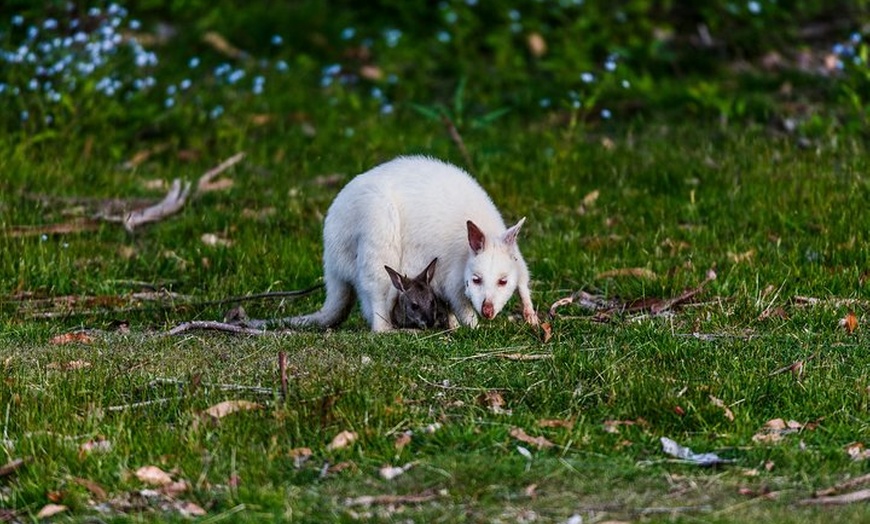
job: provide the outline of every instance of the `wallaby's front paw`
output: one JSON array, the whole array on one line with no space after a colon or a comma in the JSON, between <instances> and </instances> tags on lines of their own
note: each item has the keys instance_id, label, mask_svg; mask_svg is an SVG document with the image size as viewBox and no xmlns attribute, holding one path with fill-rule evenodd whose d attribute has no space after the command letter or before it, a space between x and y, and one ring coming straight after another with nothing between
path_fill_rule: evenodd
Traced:
<instances>
[{"instance_id":1,"label":"wallaby's front paw","mask_svg":"<svg viewBox=\"0 0 870 524\"><path fill-rule=\"evenodd\" d=\"M524 319L527 323L533 326L539 326L539 319L536 312L532 309L524 309L523 313Z\"/></svg>"}]
</instances>

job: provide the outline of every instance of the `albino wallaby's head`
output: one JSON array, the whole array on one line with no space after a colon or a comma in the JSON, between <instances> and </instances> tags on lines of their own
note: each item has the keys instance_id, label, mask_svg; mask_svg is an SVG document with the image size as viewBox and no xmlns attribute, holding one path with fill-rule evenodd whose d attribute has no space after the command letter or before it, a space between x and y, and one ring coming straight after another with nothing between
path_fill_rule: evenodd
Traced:
<instances>
[{"instance_id":1,"label":"albino wallaby's head","mask_svg":"<svg viewBox=\"0 0 870 524\"><path fill-rule=\"evenodd\" d=\"M475 310L485 318L492 319L498 314L516 289L519 275L517 236L525 219L524 218L500 235L488 237L471 221L467 221L468 239L471 254L465 268L465 291Z\"/></svg>"},{"instance_id":2,"label":"albino wallaby's head","mask_svg":"<svg viewBox=\"0 0 870 524\"><path fill-rule=\"evenodd\" d=\"M431 285L438 259L434 258L424 270L419 275L412 279L400 274L388 266L384 266L395 288L399 290L398 298L391 312L391 321L394 328L416 328L423 329L435 327L440 323L439 315L440 311L437 297Z\"/></svg>"}]
</instances>

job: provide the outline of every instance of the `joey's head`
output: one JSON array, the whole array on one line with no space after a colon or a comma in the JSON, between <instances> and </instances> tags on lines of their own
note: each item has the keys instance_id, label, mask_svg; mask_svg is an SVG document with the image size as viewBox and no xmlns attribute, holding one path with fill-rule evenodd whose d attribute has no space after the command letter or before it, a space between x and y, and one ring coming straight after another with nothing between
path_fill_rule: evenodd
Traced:
<instances>
[{"instance_id":1,"label":"joey's head","mask_svg":"<svg viewBox=\"0 0 870 524\"><path fill-rule=\"evenodd\" d=\"M413 279L399 273L388 266L384 266L394 286L399 292L396 302L391 312L391 321L396 328L415 328L424 329L434 327L438 324L438 299L431 285L434 274L437 259L435 257L423 271Z\"/></svg>"},{"instance_id":2,"label":"joey's head","mask_svg":"<svg viewBox=\"0 0 870 524\"><path fill-rule=\"evenodd\" d=\"M485 318L492 319L501 311L515 290L519 279L517 236L525 219L521 219L518 223L501 234L486 236L471 220L467 221L468 241L471 254L465 268L465 293L476 311Z\"/></svg>"}]
</instances>

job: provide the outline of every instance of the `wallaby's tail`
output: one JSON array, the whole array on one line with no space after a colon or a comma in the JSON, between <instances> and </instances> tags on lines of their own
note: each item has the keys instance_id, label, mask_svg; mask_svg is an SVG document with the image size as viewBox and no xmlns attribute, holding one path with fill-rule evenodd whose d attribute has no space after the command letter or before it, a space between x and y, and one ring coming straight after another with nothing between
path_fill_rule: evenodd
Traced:
<instances>
[{"instance_id":1,"label":"wallaby's tail","mask_svg":"<svg viewBox=\"0 0 870 524\"><path fill-rule=\"evenodd\" d=\"M287 317L268 322L270 325L277 326L302 327L315 327L328 328L338 325L346 319L352 308L355 298L352 286L348 283L330 280L326 281L326 296L324 304L317 312L300 316Z\"/></svg>"}]
</instances>

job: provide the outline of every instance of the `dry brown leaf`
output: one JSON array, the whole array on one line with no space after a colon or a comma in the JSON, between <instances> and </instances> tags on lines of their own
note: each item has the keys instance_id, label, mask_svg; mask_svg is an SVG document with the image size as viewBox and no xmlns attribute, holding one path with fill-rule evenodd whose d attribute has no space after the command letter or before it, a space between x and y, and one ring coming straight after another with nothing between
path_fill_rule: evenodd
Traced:
<instances>
[{"instance_id":1,"label":"dry brown leaf","mask_svg":"<svg viewBox=\"0 0 870 524\"><path fill-rule=\"evenodd\" d=\"M292 449L288 453L289 457L293 459L294 463L294 467L299 468L307 462L313 454L312 450L307 447L301 447Z\"/></svg>"},{"instance_id":2,"label":"dry brown leaf","mask_svg":"<svg viewBox=\"0 0 870 524\"><path fill-rule=\"evenodd\" d=\"M164 494L173 498L189 490L190 484L185 480L176 480L178 481L173 481L165 485L161 486L159 491Z\"/></svg>"},{"instance_id":3,"label":"dry brown leaf","mask_svg":"<svg viewBox=\"0 0 870 524\"><path fill-rule=\"evenodd\" d=\"M79 448L79 455L82 456L92 452L107 452L112 449L112 445L110 441L102 437L99 437L93 440L90 440L82 444Z\"/></svg>"},{"instance_id":4,"label":"dry brown leaf","mask_svg":"<svg viewBox=\"0 0 870 524\"><path fill-rule=\"evenodd\" d=\"M552 337L552 328L549 322L544 322L539 325L542 331L542 343L548 343Z\"/></svg>"},{"instance_id":5,"label":"dry brown leaf","mask_svg":"<svg viewBox=\"0 0 870 524\"><path fill-rule=\"evenodd\" d=\"M586 207L590 207L596 202L600 195L600 191L596 189L588 193L583 197L582 201L582 205Z\"/></svg>"},{"instance_id":6,"label":"dry brown leaf","mask_svg":"<svg viewBox=\"0 0 870 524\"><path fill-rule=\"evenodd\" d=\"M230 400L228 401L224 401L212 406L202 413L215 419L220 419L235 412L261 409L263 405L245 400Z\"/></svg>"},{"instance_id":7,"label":"dry brown leaf","mask_svg":"<svg viewBox=\"0 0 870 524\"><path fill-rule=\"evenodd\" d=\"M720 399L711 395L709 397L714 406L721 408L724 412L724 416L730 421L734 422L734 415L730 408Z\"/></svg>"},{"instance_id":8,"label":"dry brown leaf","mask_svg":"<svg viewBox=\"0 0 870 524\"><path fill-rule=\"evenodd\" d=\"M225 238L214 233L205 233L201 235L201 241L206 245L212 247L228 247L232 246L232 241Z\"/></svg>"},{"instance_id":9,"label":"dry brown leaf","mask_svg":"<svg viewBox=\"0 0 870 524\"><path fill-rule=\"evenodd\" d=\"M92 363L80 360L76 360L63 363L53 362L46 365L46 369L68 371L81 369L90 367Z\"/></svg>"},{"instance_id":10,"label":"dry brown leaf","mask_svg":"<svg viewBox=\"0 0 870 524\"><path fill-rule=\"evenodd\" d=\"M479 395L477 399L479 404L485 406L492 412L499 415L510 414L511 410L504 408L505 402L500 392L494 390L490 390Z\"/></svg>"},{"instance_id":11,"label":"dry brown leaf","mask_svg":"<svg viewBox=\"0 0 870 524\"><path fill-rule=\"evenodd\" d=\"M142 181L142 187L147 190L150 190L164 192L168 187L167 182L163 179L150 179Z\"/></svg>"},{"instance_id":12,"label":"dry brown leaf","mask_svg":"<svg viewBox=\"0 0 870 524\"><path fill-rule=\"evenodd\" d=\"M93 338L85 332L76 332L74 333L68 333L55 336L49 342L54 345L63 345L73 343L89 344L93 342Z\"/></svg>"},{"instance_id":13,"label":"dry brown leaf","mask_svg":"<svg viewBox=\"0 0 870 524\"><path fill-rule=\"evenodd\" d=\"M857 317L853 311L849 311L844 318L839 321L839 325L843 327L847 334L851 334L857 330L859 323Z\"/></svg>"},{"instance_id":14,"label":"dry brown leaf","mask_svg":"<svg viewBox=\"0 0 870 524\"><path fill-rule=\"evenodd\" d=\"M327 450L332 451L347 447L357 440L358 436L356 432L345 430L336 435L331 442L326 448Z\"/></svg>"},{"instance_id":15,"label":"dry brown leaf","mask_svg":"<svg viewBox=\"0 0 870 524\"><path fill-rule=\"evenodd\" d=\"M412 438L411 433L401 433L396 439L394 443L396 450L400 451L407 445L411 442Z\"/></svg>"},{"instance_id":16,"label":"dry brown leaf","mask_svg":"<svg viewBox=\"0 0 870 524\"><path fill-rule=\"evenodd\" d=\"M97 483L91 480L79 477L73 478L73 482L85 488L94 496L97 501L101 501L106 499L108 495L105 489Z\"/></svg>"},{"instance_id":17,"label":"dry brown leaf","mask_svg":"<svg viewBox=\"0 0 870 524\"><path fill-rule=\"evenodd\" d=\"M520 441L535 446L540 449L545 449L553 446L554 444L543 436L533 437L529 436L521 427L513 427L510 432L511 436Z\"/></svg>"},{"instance_id":18,"label":"dry brown leaf","mask_svg":"<svg viewBox=\"0 0 870 524\"><path fill-rule=\"evenodd\" d=\"M858 461L870 459L870 450L866 449L863 443L858 442L854 442L845 446L845 451L853 461Z\"/></svg>"},{"instance_id":19,"label":"dry brown leaf","mask_svg":"<svg viewBox=\"0 0 870 524\"><path fill-rule=\"evenodd\" d=\"M373 81L380 81L383 77L383 71L379 67L372 65L363 65L359 71L360 77Z\"/></svg>"},{"instance_id":20,"label":"dry brown leaf","mask_svg":"<svg viewBox=\"0 0 870 524\"><path fill-rule=\"evenodd\" d=\"M547 45L545 40L540 33L532 32L527 37L527 46L532 56L539 58L546 54L547 50Z\"/></svg>"},{"instance_id":21,"label":"dry brown leaf","mask_svg":"<svg viewBox=\"0 0 870 524\"><path fill-rule=\"evenodd\" d=\"M135 471L135 476L143 483L155 486L164 486L173 482L170 475L158 467L156 466L144 466Z\"/></svg>"},{"instance_id":22,"label":"dry brown leaf","mask_svg":"<svg viewBox=\"0 0 870 524\"><path fill-rule=\"evenodd\" d=\"M176 504L176 508L183 516L192 517L198 517L207 515L207 512L203 508L196 504L192 502L188 501L178 501Z\"/></svg>"},{"instance_id":23,"label":"dry brown leaf","mask_svg":"<svg viewBox=\"0 0 870 524\"><path fill-rule=\"evenodd\" d=\"M610 278L628 276L652 280L658 279L656 273L646 268L620 268L602 272L595 276L594 279L598 280Z\"/></svg>"},{"instance_id":24,"label":"dry brown leaf","mask_svg":"<svg viewBox=\"0 0 870 524\"><path fill-rule=\"evenodd\" d=\"M47 519L52 517L60 513L64 512L68 510L68 506L51 503L44 505L36 515L36 519Z\"/></svg>"},{"instance_id":25,"label":"dry brown leaf","mask_svg":"<svg viewBox=\"0 0 870 524\"><path fill-rule=\"evenodd\" d=\"M549 428L572 428L575 423L575 418L570 418L568 419L542 419L537 421L538 427Z\"/></svg>"},{"instance_id":26,"label":"dry brown leaf","mask_svg":"<svg viewBox=\"0 0 870 524\"><path fill-rule=\"evenodd\" d=\"M756 249L751 249L747 251L742 253L733 253L729 252L728 255L729 259L734 263L737 264L749 261L754 257L756 253Z\"/></svg>"},{"instance_id":27,"label":"dry brown leaf","mask_svg":"<svg viewBox=\"0 0 870 524\"><path fill-rule=\"evenodd\" d=\"M0 478L7 476L13 473L19 469L27 463L29 459L22 459L14 459L2 466L0 466Z\"/></svg>"},{"instance_id":28,"label":"dry brown leaf","mask_svg":"<svg viewBox=\"0 0 870 524\"><path fill-rule=\"evenodd\" d=\"M139 151L132 156L129 160L124 163L122 167L126 169L132 169L140 165L149 159L153 155L161 153L169 148L171 144L168 142L164 142L147 149Z\"/></svg>"},{"instance_id":29,"label":"dry brown leaf","mask_svg":"<svg viewBox=\"0 0 870 524\"><path fill-rule=\"evenodd\" d=\"M347 469L356 469L356 464L351 461L344 461L331 466L327 470L328 474L333 474L338 473Z\"/></svg>"},{"instance_id":30,"label":"dry brown leaf","mask_svg":"<svg viewBox=\"0 0 870 524\"><path fill-rule=\"evenodd\" d=\"M236 59L245 57L247 53L245 53L230 43L228 40L218 33L213 31L208 31L202 38L202 40L210 45L219 52L231 58L235 58Z\"/></svg>"},{"instance_id":31,"label":"dry brown leaf","mask_svg":"<svg viewBox=\"0 0 870 524\"><path fill-rule=\"evenodd\" d=\"M379 469L380 476L386 480L391 480L403 474L412 467L413 467L414 463L413 462L400 467L389 466L385 466Z\"/></svg>"},{"instance_id":32,"label":"dry brown leaf","mask_svg":"<svg viewBox=\"0 0 870 524\"><path fill-rule=\"evenodd\" d=\"M262 126L270 123L275 119L275 115L264 113L266 114L257 114L251 115L250 119L252 124L256 126Z\"/></svg>"},{"instance_id":33,"label":"dry brown leaf","mask_svg":"<svg viewBox=\"0 0 870 524\"><path fill-rule=\"evenodd\" d=\"M758 320L761 321L765 320L769 318L777 318L783 320L787 320L789 317L787 313L784 308L780 307L770 308L766 309L759 315Z\"/></svg>"},{"instance_id":34,"label":"dry brown leaf","mask_svg":"<svg viewBox=\"0 0 870 524\"><path fill-rule=\"evenodd\" d=\"M648 426L648 422L644 418L639 418L635 420L606 420L603 424L605 432L614 434L618 433L618 426L629 426L638 425L642 427Z\"/></svg>"}]
</instances>

